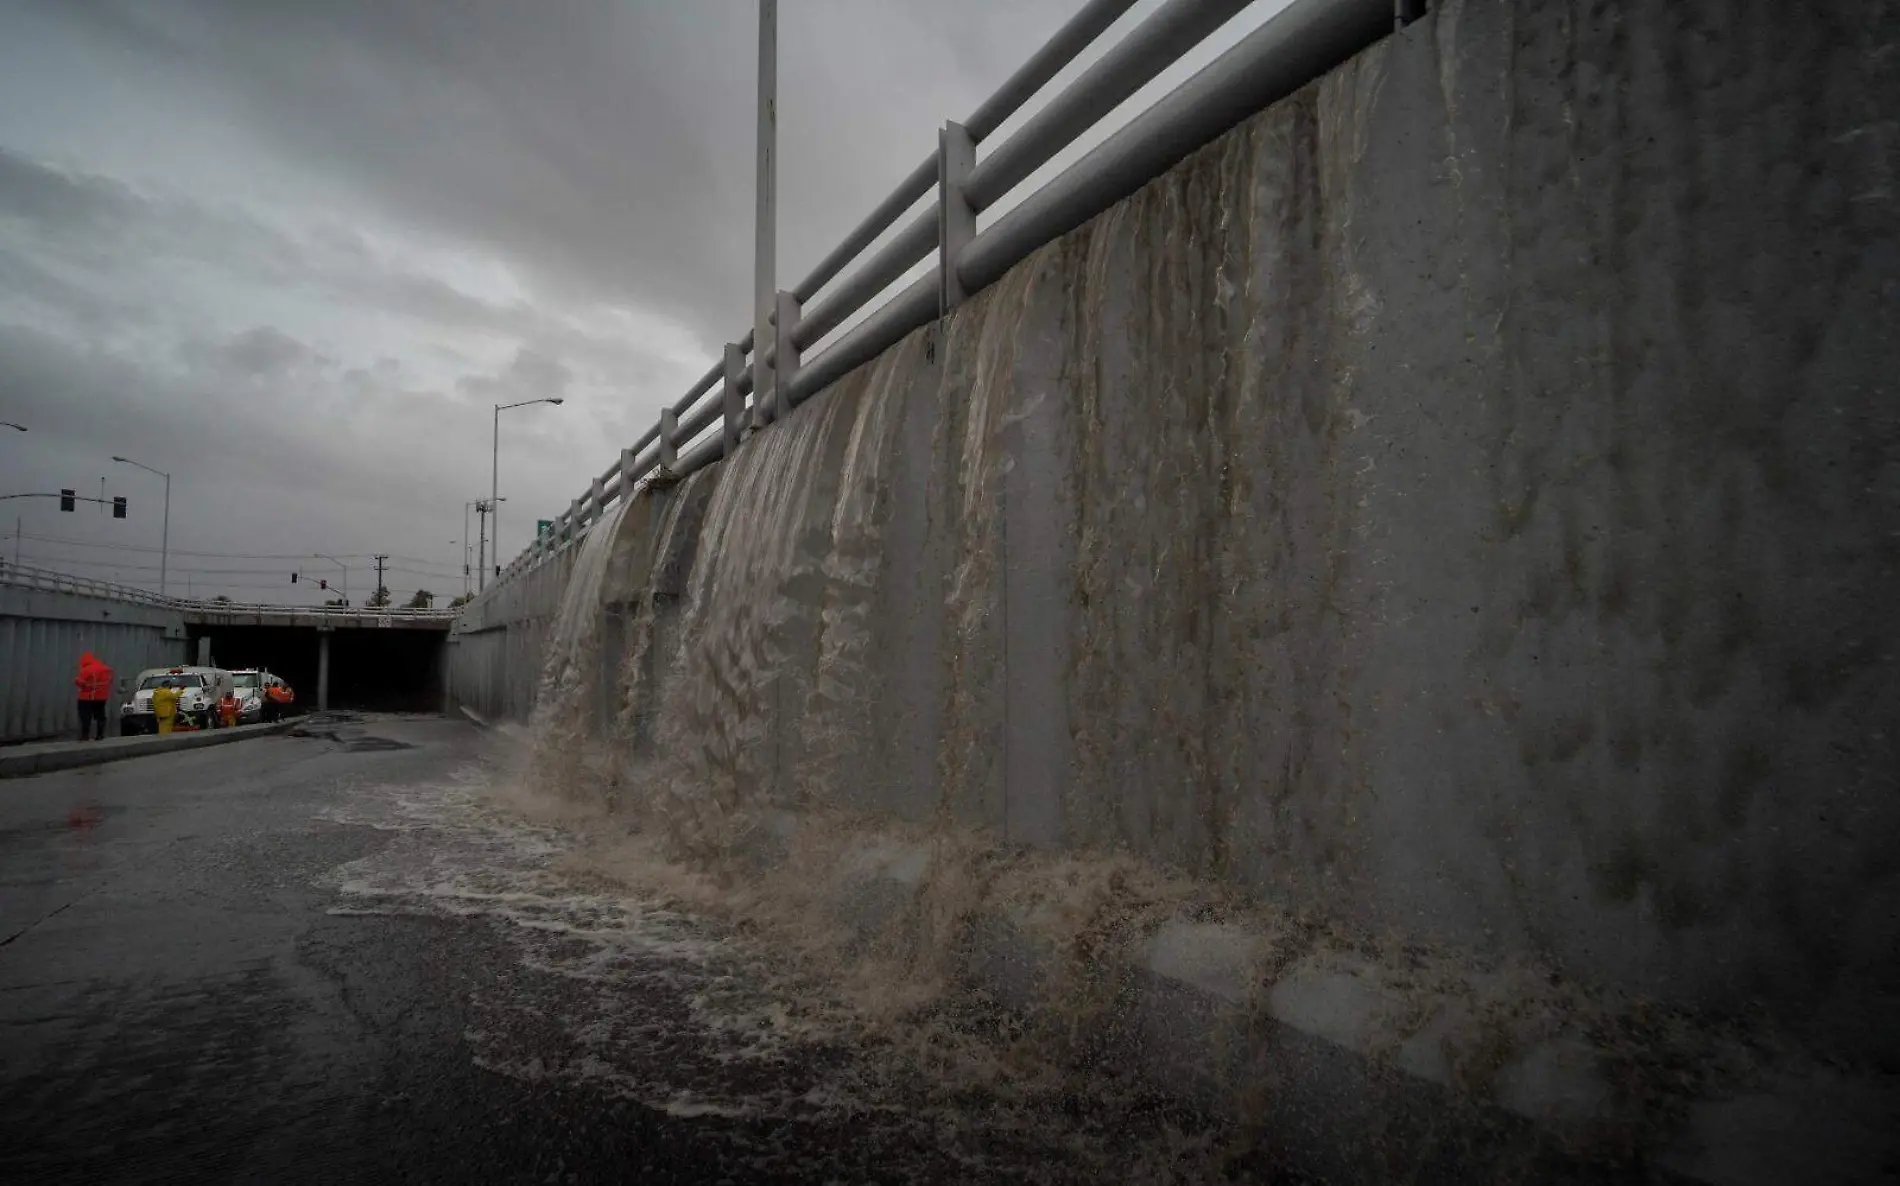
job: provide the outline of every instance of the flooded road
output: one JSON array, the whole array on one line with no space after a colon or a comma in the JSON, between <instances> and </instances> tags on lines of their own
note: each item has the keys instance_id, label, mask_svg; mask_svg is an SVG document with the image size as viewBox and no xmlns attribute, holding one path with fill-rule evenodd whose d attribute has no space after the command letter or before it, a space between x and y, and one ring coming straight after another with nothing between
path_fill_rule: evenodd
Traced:
<instances>
[{"instance_id":1,"label":"flooded road","mask_svg":"<svg viewBox=\"0 0 1900 1186\"><path fill-rule=\"evenodd\" d=\"M526 817L497 792L493 742L460 723L424 718L345 718L294 736L99 767L10 784L0 802L0 1113L11 1136L0 1148L0 1177L39 1181L588 1181L611 1177L656 1182L1249 1180L1256 1175L1223 1154L1234 1138L1139 1096L972 1064L966 1049L954 1074L924 1056L931 1041L866 1030L812 969L794 966L764 937L665 894L638 892L575 861L576 827Z\"/></svg>"}]
</instances>

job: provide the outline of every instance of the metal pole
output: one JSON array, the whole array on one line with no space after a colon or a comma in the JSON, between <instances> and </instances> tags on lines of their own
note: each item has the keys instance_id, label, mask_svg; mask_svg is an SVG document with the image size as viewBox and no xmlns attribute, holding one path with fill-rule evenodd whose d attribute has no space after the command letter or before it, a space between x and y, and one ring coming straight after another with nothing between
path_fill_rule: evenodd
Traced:
<instances>
[{"instance_id":1,"label":"metal pole","mask_svg":"<svg viewBox=\"0 0 1900 1186\"><path fill-rule=\"evenodd\" d=\"M765 424L770 411L766 403L771 358L766 349L775 293L775 234L776 46L777 0L759 0L759 35L757 101L754 327L752 357L754 424Z\"/></svg>"},{"instance_id":2,"label":"metal pole","mask_svg":"<svg viewBox=\"0 0 1900 1186\"><path fill-rule=\"evenodd\" d=\"M165 596L168 569L169 525L169 510L171 475L165 474L165 489L161 549L161 564L160 595Z\"/></svg>"},{"instance_id":3,"label":"metal pole","mask_svg":"<svg viewBox=\"0 0 1900 1186\"><path fill-rule=\"evenodd\" d=\"M493 414L493 439L491 451L491 486L490 515L495 517L493 524L496 547L495 553L498 560L499 554L498 521L498 445L500 405L496 405ZM481 574L481 589L485 587L488 566L484 557Z\"/></svg>"},{"instance_id":4,"label":"metal pole","mask_svg":"<svg viewBox=\"0 0 1900 1186\"><path fill-rule=\"evenodd\" d=\"M470 592L470 557L467 537L471 504L465 500L465 508L464 531L461 541L464 554L463 562L464 574L464 597Z\"/></svg>"}]
</instances>

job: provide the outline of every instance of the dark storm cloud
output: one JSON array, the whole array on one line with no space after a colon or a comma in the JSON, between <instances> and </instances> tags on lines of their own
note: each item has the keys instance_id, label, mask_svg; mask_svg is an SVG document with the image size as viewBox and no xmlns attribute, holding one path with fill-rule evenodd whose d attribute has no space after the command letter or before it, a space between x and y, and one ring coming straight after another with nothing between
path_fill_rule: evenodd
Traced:
<instances>
[{"instance_id":1,"label":"dark storm cloud","mask_svg":"<svg viewBox=\"0 0 1900 1186\"><path fill-rule=\"evenodd\" d=\"M235 283L336 298L411 318L428 325L475 331L500 339L530 341L538 351L605 372L626 373L642 357L638 343L608 338L576 328L555 314L522 301L498 302L478 298L432 275L402 267L381 255L358 231L323 222L299 235L280 230L240 211L215 209L175 195L146 193L104 176L56 168L0 146L0 277L8 294L56 308L82 322L111 317L122 324L146 320L153 311L117 293L120 283L90 287L67 280L33 258L68 261L95 273L107 267L123 276L163 260L183 260L217 269Z\"/></svg>"},{"instance_id":2,"label":"dark storm cloud","mask_svg":"<svg viewBox=\"0 0 1900 1186\"><path fill-rule=\"evenodd\" d=\"M21 0L0 10L0 412L32 424L32 482L71 485L118 451L179 469L174 545L281 551L289 538L343 550L430 550L461 529L461 503L488 490L493 403L562 394L567 405L510 420L502 442L502 491L522 513L504 521L507 552L525 543L533 509L559 510L573 494L576 458L590 475L642 430L748 321L752 244L754 4L749 0L166 0ZM933 148L939 122L967 114L1080 0L971 4L918 0L794 0L780 12L780 285L788 285Z\"/></svg>"},{"instance_id":3,"label":"dark storm cloud","mask_svg":"<svg viewBox=\"0 0 1900 1186\"><path fill-rule=\"evenodd\" d=\"M565 397L574 373L559 361L531 348L523 347L499 374L467 376L458 381L457 388L487 402L508 402L524 399Z\"/></svg>"},{"instance_id":4,"label":"dark storm cloud","mask_svg":"<svg viewBox=\"0 0 1900 1186\"><path fill-rule=\"evenodd\" d=\"M336 0L306 4L183 0L162 6L128 5L82 10L119 37L166 49L181 69L226 87L242 101L233 108L284 154L325 165L412 227L496 245L549 293L661 309L715 341L747 320L752 224L754 5L734 2L654 3L584 0L548 5L506 0ZM804 269L934 145L934 126L961 117L1074 7L1075 0L983 5L867 2L787 5L781 18L781 254L790 270Z\"/></svg>"},{"instance_id":5,"label":"dark storm cloud","mask_svg":"<svg viewBox=\"0 0 1900 1186\"><path fill-rule=\"evenodd\" d=\"M280 379L299 371L317 366L326 360L308 346L272 326L259 326L224 341L214 343L188 342L181 347L181 353L188 363L222 378L233 377L245 380Z\"/></svg>"}]
</instances>

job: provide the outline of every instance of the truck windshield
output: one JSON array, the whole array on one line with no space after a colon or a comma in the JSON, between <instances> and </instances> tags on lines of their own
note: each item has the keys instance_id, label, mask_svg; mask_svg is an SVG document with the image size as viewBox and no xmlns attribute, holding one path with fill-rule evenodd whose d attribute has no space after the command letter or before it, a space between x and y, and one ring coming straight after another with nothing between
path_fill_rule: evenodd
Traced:
<instances>
[{"instance_id":1,"label":"truck windshield","mask_svg":"<svg viewBox=\"0 0 1900 1186\"><path fill-rule=\"evenodd\" d=\"M176 682L187 688L204 687L202 676L192 674L182 674L180 675L159 675L147 676L140 684L138 690L142 691L155 689L169 682Z\"/></svg>"},{"instance_id":2,"label":"truck windshield","mask_svg":"<svg viewBox=\"0 0 1900 1186\"><path fill-rule=\"evenodd\" d=\"M233 678L235 688L239 689L254 688L258 686L259 677L257 673L236 673Z\"/></svg>"}]
</instances>

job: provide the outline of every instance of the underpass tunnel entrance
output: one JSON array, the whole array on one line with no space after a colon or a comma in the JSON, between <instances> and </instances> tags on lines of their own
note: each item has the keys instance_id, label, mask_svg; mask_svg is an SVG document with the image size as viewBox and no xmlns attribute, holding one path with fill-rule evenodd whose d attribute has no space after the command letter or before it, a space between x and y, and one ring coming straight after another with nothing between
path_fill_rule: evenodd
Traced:
<instances>
[{"instance_id":1,"label":"underpass tunnel entrance","mask_svg":"<svg viewBox=\"0 0 1900 1186\"><path fill-rule=\"evenodd\" d=\"M313 711L318 707L321 641L328 639L328 708L400 712L440 712L444 703L443 668L447 631L397 628L341 627L323 633L311 627L209 625L192 628L191 654L198 654L199 639L208 639L212 663L224 668L264 667L287 681L296 693L298 710Z\"/></svg>"}]
</instances>

